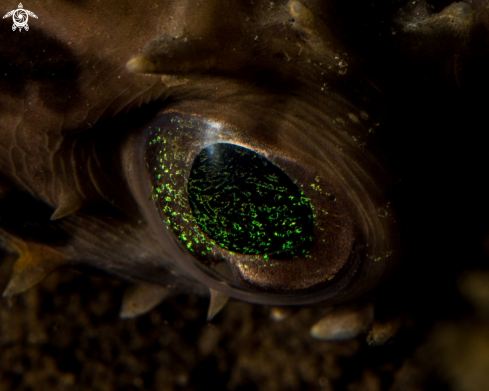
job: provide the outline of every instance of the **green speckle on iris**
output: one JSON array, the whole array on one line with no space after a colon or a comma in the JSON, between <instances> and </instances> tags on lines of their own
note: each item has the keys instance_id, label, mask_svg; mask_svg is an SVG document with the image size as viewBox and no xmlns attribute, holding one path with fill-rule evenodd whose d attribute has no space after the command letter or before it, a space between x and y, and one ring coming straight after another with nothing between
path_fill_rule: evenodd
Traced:
<instances>
[{"instance_id":1,"label":"green speckle on iris","mask_svg":"<svg viewBox=\"0 0 489 391\"><path fill-rule=\"evenodd\" d=\"M289 252L302 246L311 239L313 213L309 201L298 187L282 170L260 155L248 149L236 145L223 143L212 145L202 150L196 157L188 179L188 195L195 221L207 235L223 248L243 254L265 254Z\"/></svg>"}]
</instances>

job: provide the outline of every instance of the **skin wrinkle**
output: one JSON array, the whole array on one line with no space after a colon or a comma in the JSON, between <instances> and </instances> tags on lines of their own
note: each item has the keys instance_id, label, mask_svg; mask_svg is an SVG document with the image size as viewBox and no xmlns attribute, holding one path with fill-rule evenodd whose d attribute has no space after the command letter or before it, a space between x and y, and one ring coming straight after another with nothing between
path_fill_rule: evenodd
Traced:
<instances>
[{"instance_id":1,"label":"skin wrinkle","mask_svg":"<svg viewBox=\"0 0 489 391\"><path fill-rule=\"evenodd\" d=\"M130 107L131 101L136 102L140 95L144 95L147 91L143 90L138 95L134 96L127 93L131 91L131 86L125 87L125 89L115 88L118 93L116 96L111 95L111 99L101 99L94 105L92 105L86 115L86 119L92 116L89 114L93 111L97 113L100 113L98 118L95 117L93 122L89 123L92 125L100 120L104 116L102 113L106 113L111 106L115 106L115 102L123 96L130 96L127 101L121 104L121 107ZM108 75L98 75L97 78L101 78L103 82L98 83L96 79L91 83L97 85L97 89L103 88L105 84L108 84L111 79L115 79L114 75L123 73L120 71L125 69L124 65L120 65ZM152 88L158 81L154 79L154 84L147 86L148 90ZM141 102L133 106L137 107L141 106ZM114 112L116 113L121 110L119 109ZM124 83L121 79L119 83ZM134 80L130 82L134 84ZM92 90L96 89L92 86Z\"/></svg>"},{"instance_id":2,"label":"skin wrinkle","mask_svg":"<svg viewBox=\"0 0 489 391\"><path fill-rule=\"evenodd\" d=\"M102 167L95 155L95 159L97 160L97 166L93 168L93 160L92 155L89 155L87 161L86 161L89 172L90 177L93 178L97 168L101 169ZM95 188L101 197L105 198L108 202L113 203L108 197L104 197L104 193L102 189L98 186L97 182L92 181Z\"/></svg>"},{"instance_id":3,"label":"skin wrinkle","mask_svg":"<svg viewBox=\"0 0 489 391\"><path fill-rule=\"evenodd\" d=\"M72 236L84 241L87 249L91 248L93 243L99 243L99 246L95 249L99 249L103 252L110 253L114 251L112 244L114 240L119 241L120 237L120 234L125 232L120 227L116 228L109 224L100 223L100 222L87 216L82 219L63 222L63 226L67 227L68 232L72 231ZM93 233L89 230L85 229L85 225L93 225L94 226L101 225L101 231L104 233L102 239L99 234ZM132 244L139 248L139 241L132 239L132 235L123 235L125 244ZM76 247L72 247L74 258L80 261L84 258L79 259L79 253ZM87 255L90 255L94 258L101 258L99 253L89 251ZM144 252L140 252L140 254L144 254ZM85 247L82 244L81 247ZM107 257L108 260L111 257Z\"/></svg>"},{"instance_id":4,"label":"skin wrinkle","mask_svg":"<svg viewBox=\"0 0 489 391\"><path fill-rule=\"evenodd\" d=\"M66 177L71 178L70 182L65 183L65 185L61 185L62 187L62 192L68 193L72 190L84 200L88 198L84 191L84 188L80 184L77 173L78 172L76 163L74 159L76 155L76 147L77 139L71 141L71 150L68 156L72 157L68 160L62 161L62 166ZM68 150L64 147L64 151ZM61 149L59 153L63 153ZM62 179L60 179L60 183L62 183ZM85 190L86 188L89 186L85 186ZM65 154L66 157L66 151Z\"/></svg>"},{"instance_id":5,"label":"skin wrinkle","mask_svg":"<svg viewBox=\"0 0 489 391\"><path fill-rule=\"evenodd\" d=\"M92 152L88 157L86 164L88 168L90 180L92 181L93 185L98 192L101 198L103 198L113 205L116 204L115 199L113 192L107 191L107 186L101 187L103 183L111 183L110 176L106 174L103 170L104 165L100 161L96 152ZM97 173L104 178L96 178Z\"/></svg>"},{"instance_id":6,"label":"skin wrinkle","mask_svg":"<svg viewBox=\"0 0 489 391\"><path fill-rule=\"evenodd\" d=\"M148 240L151 236L147 229L139 232L144 236L139 238L139 233L131 231L130 227L127 235L124 235L123 246L113 247L111 238L119 242L121 234L120 227L124 225L120 220L117 225L107 224L103 224L102 235L101 237L92 233L85 228L92 225L96 227L101 223L97 220L86 216L79 219L67 219L63 221L63 225L69 233L87 245L83 246L86 250L81 259L79 249L80 243L70 249L72 249L73 262L79 262L84 263L88 258L92 263L103 265L103 270L111 271L128 279L128 272L125 268L125 263L107 263L106 259L115 259L129 256L126 254L131 254L131 262L138 264L152 266L152 273L148 275L141 273L132 276L157 283L168 281L167 275L170 270L175 277L179 275L178 271L167 267L163 270L160 264L154 262L158 257L158 252L153 252L152 248L156 249L155 244L148 246ZM172 283L176 286L180 284L188 284L188 280L183 276L179 276L179 279L171 279ZM188 285L186 289L190 292L202 293L202 288L194 282L191 289ZM131 252L131 247L127 244L132 244L137 250ZM113 256L115 250L118 254L118 258ZM94 243L99 243L98 248L93 246ZM141 243L147 244L141 248ZM137 253L137 257L133 255Z\"/></svg>"},{"instance_id":7,"label":"skin wrinkle","mask_svg":"<svg viewBox=\"0 0 489 391\"><path fill-rule=\"evenodd\" d=\"M56 151L50 151L51 155L51 168L53 173L57 172L56 171L56 163L58 163L54 158L56 152L58 152L61 147L61 141L56 150ZM62 187L59 180L55 181L53 181L51 190L53 195L54 194L61 194L62 190ZM62 161L60 165L60 169L63 173L65 172L65 168L63 162ZM59 192L55 189L60 189Z\"/></svg>"},{"instance_id":8,"label":"skin wrinkle","mask_svg":"<svg viewBox=\"0 0 489 391\"><path fill-rule=\"evenodd\" d=\"M48 133L42 132L41 131L40 136L41 140L37 143L42 150L46 151L46 153L35 153L30 155L31 159L32 159L30 165L33 165L37 155L46 155L45 160L50 162L50 153L48 147ZM45 187L48 187L50 183L53 183L53 171L49 170L50 164L46 162L42 165L46 167L46 170L42 172L50 179L43 179L43 183L45 183ZM48 194L48 189L44 191Z\"/></svg>"},{"instance_id":9,"label":"skin wrinkle","mask_svg":"<svg viewBox=\"0 0 489 391\"><path fill-rule=\"evenodd\" d=\"M102 118L107 117L108 110L103 108L102 104L100 103L93 104L87 103L87 107L86 111L83 116L83 118L79 118L79 122L84 122L89 127L93 126L93 124L97 122ZM148 86L147 90L139 92L135 97L129 86L125 91L121 91L120 97L127 96L126 102L122 103L120 107L131 107L130 102L136 102L139 97L147 93L153 86ZM117 97L111 102L105 107L114 107L118 97ZM140 102L134 105L134 107L138 107L141 105ZM97 101L100 102L101 98ZM115 111L114 114L118 114ZM69 134L66 131L65 134Z\"/></svg>"},{"instance_id":10,"label":"skin wrinkle","mask_svg":"<svg viewBox=\"0 0 489 391\"><path fill-rule=\"evenodd\" d=\"M71 159L70 160L70 164L72 169L75 186L76 191L81 194L84 199L88 199L91 198L89 193L88 195L86 190L91 190L87 184L83 179L86 179L80 174L85 172L84 166L80 166L81 161L85 164L86 159L80 159L80 162L77 162L76 158L78 157L78 150L85 151L84 149L79 149L76 147L80 140L76 139L72 141L72 151L70 155Z\"/></svg>"},{"instance_id":11,"label":"skin wrinkle","mask_svg":"<svg viewBox=\"0 0 489 391\"><path fill-rule=\"evenodd\" d=\"M27 172L26 155L26 151L19 145L18 138L18 131L20 126L20 122L14 131L14 144L11 148L11 154L10 152L11 159L10 164L13 161L19 161L21 166L25 167L23 168L13 165L12 170L14 174L14 178L20 181L32 194L36 194L36 183L38 189L42 185L38 182L33 182L32 187L29 183L29 179L34 179ZM20 157L16 159L13 158L16 150ZM27 173L27 176L21 177L21 173Z\"/></svg>"}]
</instances>

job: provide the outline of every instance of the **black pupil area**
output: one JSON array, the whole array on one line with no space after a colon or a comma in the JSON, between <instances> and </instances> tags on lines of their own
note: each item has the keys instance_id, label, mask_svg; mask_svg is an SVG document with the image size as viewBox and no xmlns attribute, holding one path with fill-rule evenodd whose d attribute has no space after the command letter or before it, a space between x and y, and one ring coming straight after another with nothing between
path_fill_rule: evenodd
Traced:
<instances>
[{"instance_id":1,"label":"black pupil area","mask_svg":"<svg viewBox=\"0 0 489 391\"><path fill-rule=\"evenodd\" d=\"M287 253L297 248L311 237L313 213L309 201L295 183L278 167L262 156L248 149L232 144L219 143L206 147L196 157L189 176L188 187L188 194L191 207L195 220L202 230L220 246L231 251L244 254L258 254Z\"/></svg>"}]
</instances>

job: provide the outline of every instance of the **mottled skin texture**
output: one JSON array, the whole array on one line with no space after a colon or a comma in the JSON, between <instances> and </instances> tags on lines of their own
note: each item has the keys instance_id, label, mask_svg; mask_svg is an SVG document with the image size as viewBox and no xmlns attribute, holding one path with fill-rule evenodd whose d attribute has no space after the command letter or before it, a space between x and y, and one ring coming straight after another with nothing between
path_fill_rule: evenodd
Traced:
<instances>
[{"instance_id":1,"label":"mottled skin texture","mask_svg":"<svg viewBox=\"0 0 489 391\"><path fill-rule=\"evenodd\" d=\"M102 118L111 117L122 110L137 107L161 94L163 87L159 80L135 77L125 71L124 62L151 37L151 30L146 28L151 21L146 10L135 7L128 9L121 5L99 4L93 8L81 3L80 8L61 2L57 5L39 3L39 15L44 22L31 36L12 36L3 38L11 43L2 50L2 142L2 172L10 190L30 193L40 202L53 209L64 200L80 200L80 204L104 201L115 202L113 194L105 193L92 182L88 166L92 165L92 170L99 171L100 160L94 161L93 150L90 146L80 146L78 138L70 138L65 136L89 129ZM65 233L61 244L67 253L66 238L90 231L84 228L71 227L72 233ZM134 221L108 222L108 228L120 233L125 225L132 225ZM65 223L52 222L51 227L65 232L71 228L59 227ZM74 250L68 257L74 260L81 260ZM104 47L103 52L98 53L97 47ZM51 236L51 240L59 242L59 238ZM109 155L100 159L112 159ZM109 244L111 238L105 238Z\"/></svg>"}]
</instances>

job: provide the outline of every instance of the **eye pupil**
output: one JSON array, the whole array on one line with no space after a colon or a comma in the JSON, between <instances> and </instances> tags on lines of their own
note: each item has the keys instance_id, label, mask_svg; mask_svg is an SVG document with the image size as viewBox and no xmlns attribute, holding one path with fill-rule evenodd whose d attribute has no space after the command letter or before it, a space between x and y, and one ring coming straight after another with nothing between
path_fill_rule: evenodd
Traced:
<instances>
[{"instance_id":1,"label":"eye pupil","mask_svg":"<svg viewBox=\"0 0 489 391\"><path fill-rule=\"evenodd\" d=\"M203 149L196 157L188 181L188 195L193 214L197 223L206 234L222 247L228 250L244 254L293 254L293 250L298 248L311 241L313 212L309 200L305 198L298 186L279 168L262 156L248 149L236 145L223 143L212 145Z\"/></svg>"}]
</instances>

